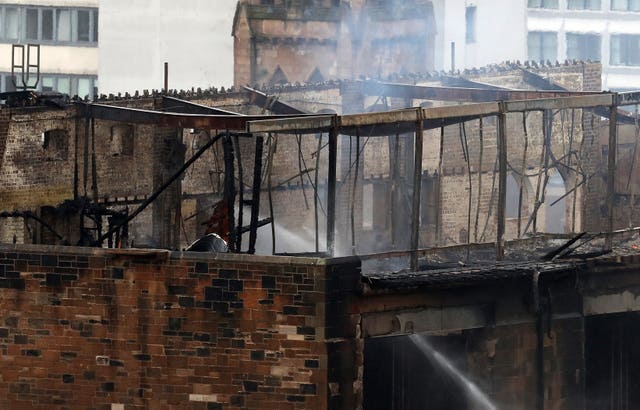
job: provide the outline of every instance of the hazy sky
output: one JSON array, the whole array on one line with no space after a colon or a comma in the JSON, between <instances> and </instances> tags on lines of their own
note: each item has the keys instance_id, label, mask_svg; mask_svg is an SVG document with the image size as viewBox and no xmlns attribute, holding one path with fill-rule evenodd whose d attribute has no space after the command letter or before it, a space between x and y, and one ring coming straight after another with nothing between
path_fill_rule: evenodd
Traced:
<instances>
[{"instance_id":1,"label":"hazy sky","mask_svg":"<svg viewBox=\"0 0 640 410\"><path fill-rule=\"evenodd\" d=\"M233 39L231 32L236 0L135 0L107 0L100 3L99 89L104 93L129 92L162 88L164 62L169 63L169 88L181 89L217 87L233 85Z\"/></svg>"}]
</instances>

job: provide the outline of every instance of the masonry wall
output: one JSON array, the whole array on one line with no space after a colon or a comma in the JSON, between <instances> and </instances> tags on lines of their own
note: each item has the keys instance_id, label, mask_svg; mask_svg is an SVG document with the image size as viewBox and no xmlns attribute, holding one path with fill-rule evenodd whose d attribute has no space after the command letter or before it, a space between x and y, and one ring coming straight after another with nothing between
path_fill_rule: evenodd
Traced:
<instances>
[{"instance_id":1,"label":"masonry wall","mask_svg":"<svg viewBox=\"0 0 640 410\"><path fill-rule=\"evenodd\" d=\"M326 297L330 287L346 289L350 278L358 278L357 263L330 265L316 259L219 255L212 258L205 255L172 253L165 251L115 251L88 249L22 246L5 246L0 249L0 406L4 408L151 408L232 409L236 408L275 409L325 409L329 401L341 403L346 387L342 377L332 369L345 365L335 359L343 332L341 327L342 307L332 308Z\"/></svg>"},{"instance_id":2,"label":"masonry wall","mask_svg":"<svg viewBox=\"0 0 640 410\"><path fill-rule=\"evenodd\" d=\"M447 360L454 361L466 377L499 408L518 409L531 409L537 407L538 382L543 384L544 408L563 409L583 408L585 398L585 364L584 353L585 334L581 292L575 288L575 276L568 274L561 278L553 279L540 286L541 320L541 337L543 345L543 372L541 381L538 369L538 331L530 278L522 279L503 279L490 284L444 290L440 289L412 289L372 292L365 286L364 295L357 300L351 310L359 319L358 330L364 339L387 336L400 337L404 334L418 333L437 337L445 344L448 336L463 340L462 357L447 357ZM355 351L364 358L363 366L365 371L369 360L377 359L367 355L365 343L365 351ZM363 395L371 394L364 385Z\"/></svg>"}]
</instances>

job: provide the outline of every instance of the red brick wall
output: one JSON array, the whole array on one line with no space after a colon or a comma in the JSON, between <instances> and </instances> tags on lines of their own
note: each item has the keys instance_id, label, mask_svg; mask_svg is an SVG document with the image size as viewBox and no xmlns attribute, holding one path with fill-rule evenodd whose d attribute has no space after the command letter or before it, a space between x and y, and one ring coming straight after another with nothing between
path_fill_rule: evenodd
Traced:
<instances>
[{"instance_id":1,"label":"red brick wall","mask_svg":"<svg viewBox=\"0 0 640 410\"><path fill-rule=\"evenodd\" d=\"M110 251L74 248L4 246L0 253L0 408L122 408L180 408L203 409L235 408L288 409L325 409L328 402L341 403L349 382L329 368L341 346L336 342L350 326L342 325L341 304L326 303L326 288L348 289L358 283L357 264L329 265L317 259L217 255L214 259L204 255L171 253L164 251ZM341 388L329 393L328 380ZM345 300L337 289L336 300Z\"/></svg>"}]
</instances>

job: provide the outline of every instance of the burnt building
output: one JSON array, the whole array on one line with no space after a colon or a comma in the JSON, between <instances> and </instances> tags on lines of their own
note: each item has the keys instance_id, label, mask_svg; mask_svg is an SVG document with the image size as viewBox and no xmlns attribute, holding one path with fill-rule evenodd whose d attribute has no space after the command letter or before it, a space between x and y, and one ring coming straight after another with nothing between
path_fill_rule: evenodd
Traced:
<instances>
[{"instance_id":1,"label":"burnt building","mask_svg":"<svg viewBox=\"0 0 640 410\"><path fill-rule=\"evenodd\" d=\"M234 49L234 72L236 85L259 84L314 83L337 79L355 79L361 76L377 78L394 73L412 73L428 71L434 68L435 21L432 2L424 0L399 1L282 0L244 0L238 2L233 25Z\"/></svg>"},{"instance_id":2,"label":"burnt building","mask_svg":"<svg viewBox=\"0 0 640 410\"><path fill-rule=\"evenodd\" d=\"M91 102L35 93L12 95L0 110L2 238L0 254L0 405L9 408L266 408L283 409L426 408L601 408L604 402L620 408L637 406L633 361L636 355L638 236L635 192L637 127L635 116L622 108L640 104L638 93L601 93L599 64L569 62L555 65L503 64L458 74L389 75L381 81L348 80L257 89L168 91L105 96ZM228 214L229 253L199 253L179 250L203 234L216 208Z\"/></svg>"}]
</instances>

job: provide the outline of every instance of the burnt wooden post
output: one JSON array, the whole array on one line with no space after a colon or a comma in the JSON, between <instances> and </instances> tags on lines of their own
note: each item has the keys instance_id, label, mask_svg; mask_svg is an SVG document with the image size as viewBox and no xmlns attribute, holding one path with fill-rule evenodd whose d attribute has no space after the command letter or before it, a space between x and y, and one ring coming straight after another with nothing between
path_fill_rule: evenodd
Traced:
<instances>
[{"instance_id":1,"label":"burnt wooden post","mask_svg":"<svg viewBox=\"0 0 640 410\"><path fill-rule=\"evenodd\" d=\"M236 190L235 188L234 149L231 137L228 132L223 139L224 161L225 168L224 181L224 193L223 198L227 203L229 227L229 238L228 247L231 252L236 252L240 251L236 247L236 227L234 213Z\"/></svg>"},{"instance_id":2,"label":"burnt wooden post","mask_svg":"<svg viewBox=\"0 0 640 410\"><path fill-rule=\"evenodd\" d=\"M497 222L496 253L496 260L501 261L504 257L504 240L506 213L506 196L507 174L507 149L506 126L506 116L504 103L500 101L500 112L498 115L498 140L497 144L498 154L498 166L499 176L498 193Z\"/></svg>"},{"instance_id":3,"label":"burnt wooden post","mask_svg":"<svg viewBox=\"0 0 640 410\"><path fill-rule=\"evenodd\" d=\"M250 227L249 241L248 254L255 254L255 246L257 238L257 235L259 212L262 166L262 161L264 138L261 136L257 136L255 140L255 146L254 169L252 193Z\"/></svg>"},{"instance_id":4,"label":"burnt wooden post","mask_svg":"<svg viewBox=\"0 0 640 410\"><path fill-rule=\"evenodd\" d=\"M610 251L613 246L614 209L615 189L616 156L617 146L617 94L613 94L613 103L610 107L609 124L608 160L607 181L607 197L608 217L606 247Z\"/></svg>"},{"instance_id":5,"label":"burnt wooden post","mask_svg":"<svg viewBox=\"0 0 640 410\"><path fill-rule=\"evenodd\" d=\"M413 196L412 202L411 237L411 253L410 268L415 271L418 267L418 255L420 232L420 216L421 194L422 176L423 138L424 134L423 123L424 115L422 107L416 110L417 118L415 133L414 154Z\"/></svg>"},{"instance_id":6,"label":"burnt wooden post","mask_svg":"<svg viewBox=\"0 0 640 410\"><path fill-rule=\"evenodd\" d=\"M335 247L335 227L336 205L336 186L337 164L337 143L338 135L337 118L335 115L332 119L332 125L329 132L328 173L328 186L327 209L327 254L330 258L334 255Z\"/></svg>"}]
</instances>

